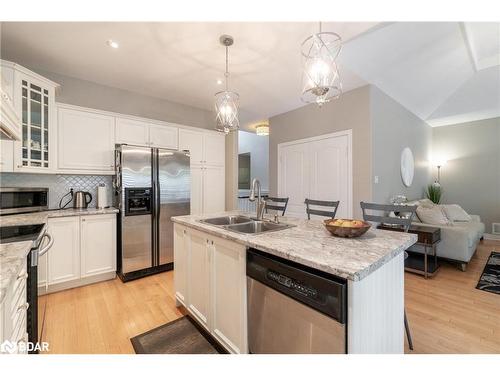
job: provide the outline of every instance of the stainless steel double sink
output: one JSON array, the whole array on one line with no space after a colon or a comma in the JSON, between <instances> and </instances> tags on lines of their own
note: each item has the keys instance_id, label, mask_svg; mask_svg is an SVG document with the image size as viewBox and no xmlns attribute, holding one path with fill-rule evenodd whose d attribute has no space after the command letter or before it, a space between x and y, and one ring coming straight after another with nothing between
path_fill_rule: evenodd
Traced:
<instances>
[{"instance_id":1,"label":"stainless steel double sink","mask_svg":"<svg viewBox=\"0 0 500 375\"><path fill-rule=\"evenodd\" d=\"M255 234L273 231L283 230L295 226L284 223L277 223L239 215L231 215L225 216L200 220L200 222L220 227L233 232L249 234Z\"/></svg>"}]
</instances>

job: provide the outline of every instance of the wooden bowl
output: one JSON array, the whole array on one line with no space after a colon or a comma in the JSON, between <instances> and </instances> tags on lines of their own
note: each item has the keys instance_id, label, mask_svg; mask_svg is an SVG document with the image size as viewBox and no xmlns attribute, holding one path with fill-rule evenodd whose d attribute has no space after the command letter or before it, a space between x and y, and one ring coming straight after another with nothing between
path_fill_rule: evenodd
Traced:
<instances>
[{"instance_id":1,"label":"wooden bowl","mask_svg":"<svg viewBox=\"0 0 500 375\"><path fill-rule=\"evenodd\" d=\"M335 221L339 219L328 219L323 221L326 229L333 235L338 237L349 238L353 238L361 236L369 230L371 226L368 222L357 220L362 223L362 226L356 227L351 227L336 225ZM345 219L340 219L340 220L353 222L355 220Z\"/></svg>"}]
</instances>

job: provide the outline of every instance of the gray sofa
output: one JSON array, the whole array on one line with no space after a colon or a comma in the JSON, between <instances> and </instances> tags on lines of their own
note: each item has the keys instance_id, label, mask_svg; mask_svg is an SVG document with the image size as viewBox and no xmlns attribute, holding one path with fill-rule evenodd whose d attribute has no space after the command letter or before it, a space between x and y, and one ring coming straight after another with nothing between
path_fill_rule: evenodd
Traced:
<instances>
[{"instance_id":1,"label":"gray sofa","mask_svg":"<svg viewBox=\"0 0 500 375\"><path fill-rule=\"evenodd\" d=\"M459 263L463 271L466 271L466 266L475 252L476 248L484 233L485 229L485 225L481 221L479 215L471 215L472 221L468 222L453 222L453 225L442 225L426 224L419 221L414 222L415 225L432 227L439 227L441 230L441 241L437 246L437 253L438 257L448 259ZM423 253L423 246L416 245L409 250Z\"/></svg>"}]
</instances>

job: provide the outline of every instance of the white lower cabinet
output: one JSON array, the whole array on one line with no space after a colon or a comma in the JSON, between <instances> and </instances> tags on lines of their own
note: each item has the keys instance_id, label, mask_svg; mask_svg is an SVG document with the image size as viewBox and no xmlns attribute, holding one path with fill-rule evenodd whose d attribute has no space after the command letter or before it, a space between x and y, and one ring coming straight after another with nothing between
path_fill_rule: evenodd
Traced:
<instances>
[{"instance_id":1,"label":"white lower cabinet","mask_svg":"<svg viewBox=\"0 0 500 375\"><path fill-rule=\"evenodd\" d=\"M48 232L53 238L53 244L49 251L39 259L38 270L38 285L40 294L62 290L95 282L113 278L116 270L116 214L105 214L103 215L89 215L53 218L48 218Z\"/></svg>"},{"instance_id":2,"label":"white lower cabinet","mask_svg":"<svg viewBox=\"0 0 500 375\"><path fill-rule=\"evenodd\" d=\"M174 228L174 248L175 270L174 274L175 294L177 301L185 307L187 307L187 298L188 294L187 287L187 278L188 256L189 246L187 232L186 228L176 225Z\"/></svg>"},{"instance_id":3,"label":"white lower cabinet","mask_svg":"<svg viewBox=\"0 0 500 375\"><path fill-rule=\"evenodd\" d=\"M212 303L212 328L214 336L230 351L234 353L246 353L246 340L247 336L246 325L247 320L246 301L246 251L245 247L236 245L235 243L218 238L213 238L212 243L211 271Z\"/></svg>"},{"instance_id":4,"label":"white lower cabinet","mask_svg":"<svg viewBox=\"0 0 500 375\"><path fill-rule=\"evenodd\" d=\"M200 232L196 231L190 231L188 239L189 243L188 274L188 309L200 323L203 326L208 330L210 330L209 320L210 316L210 257L211 249L208 238Z\"/></svg>"},{"instance_id":5,"label":"white lower cabinet","mask_svg":"<svg viewBox=\"0 0 500 375\"><path fill-rule=\"evenodd\" d=\"M95 215L91 216L81 217L80 238L81 264L81 277L87 277L108 272L112 272L116 270L116 215Z\"/></svg>"},{"instance_id":6,"label":"white lower cabinet","mask_svg":"<svg viewBox=\"0 0 500 375\"><path fill-rule=\"evenodd\" d=\"M203 232L175 224L174 235L174 262L175 266L174 277L176 297L178 302L186 306L191 315L217 340L231 353L247 353L248 349L247 340L246 289L246 279L245 262L246 250L244 246L209 235Z\"/></svg>"},{"instance_id":7,"label":"white lower cabinet","mask_svg":"<svg viewBox=\"0 0 500 375\"><path fill-rule=\"evenodd\" d=\"M72 217L65 217L48 219L48 231L54 240L54 242L48 254L48 284L52 285L73 280L80 278L80 240L79 217L76 216Z\"/></svg>"}]
</instances>

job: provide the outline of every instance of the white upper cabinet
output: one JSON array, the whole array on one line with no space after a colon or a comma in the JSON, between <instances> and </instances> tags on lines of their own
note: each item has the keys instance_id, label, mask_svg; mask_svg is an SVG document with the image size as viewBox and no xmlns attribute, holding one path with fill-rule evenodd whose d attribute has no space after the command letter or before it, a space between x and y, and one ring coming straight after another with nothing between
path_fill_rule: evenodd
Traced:
<instances>
[{"instance_id":1,"label":"white upper cabinet","mask_svg":"<svg viewBox=\"0 0 500 375\"><path fill-rule=\"evenodd\" d=\"M116 120L116 143L123 143L133 145L164 148L177 150L178 146L178 128L174 126L150 123L134 119L124 118L117 117Z\"/></svg>"},{"instance_id":2,"label":"white upper cabinet","mask_svg":"<svg viewBox=\"0 0 500 375\"><path fill-rule=\"evenodd\" d=\"M149 145L149 123L136 120L121 118L116 118L116 143L123 143L132 145L147 146Z\"/></svg>"},{"instance_id":3,"label":"white upper cabinet","mask_svg":"<svg viewBox=\"0 0 500 375\"><path fill-rule=\"evenodd\" d=\"M178 146L178 128L176 127L164 125L149 125L149 138L150 146L155 147L171 149L177 150Z\"/></svg>"},{"instance_id":4,"label":"white upper cabinet","mask_svg":"<svg viewBox=\"0 0 500 375\"><path fill-rule=\"evenodd\" d=\"M206 164L221 166L225 165L225 136L221 134L207 133L204 136L204 159Z\"/></svg>"},{"instance_id":5,"label":"white upper cabinet","mask_svg":"<svg viewBox=\"0 0 500 375\"><path fill-rule=\"evenodd\" d=\"M19 65L0 59L2 74L2 89L12 102L16 115L21 121L21 140L13 143L13 168L14 172L47 173L53 173L55 169L56 127L55 122L55 88L59 85Z\"/></svg>"},{"instance_id":6,"label":"white upper cabinet","mask_svg":"<svg viewBox=\"0 0 500 375\"><path fill-rule=\"evenodd\" d=\"M203 145L204 133L185 129L179 129L179 150L189 150L191 157L190 155L191 164L202 164L204 160Z\"/></svg>"},{"instance_id":7,"label":"white upper cabinet","mask_svg":"<svg viewBox=\"0 0 500 375\"><path fill-rule=\"evenodd\" d=\"M224 166L225 162L225 136L214 132L200 131L196 131L184 129L179 129L179 150L189 150L191 155L191 164L198 164L220 166Z\"/></svg>"},{"instance_id":8,"label":"white upper cabinet","mask_svg":"<svg viewBox=\"0 0 500 375\"><path fill-rule=\"evenodd\" d=\"M62 170L86 171L93 172L114 174L114 157L115 119L114 117L91 112L84 110L75 109L60 105L58 109L58 168Z\"/></svg>"}]
</instances>

